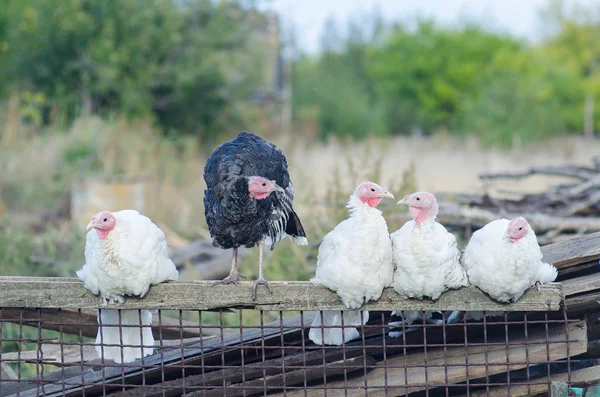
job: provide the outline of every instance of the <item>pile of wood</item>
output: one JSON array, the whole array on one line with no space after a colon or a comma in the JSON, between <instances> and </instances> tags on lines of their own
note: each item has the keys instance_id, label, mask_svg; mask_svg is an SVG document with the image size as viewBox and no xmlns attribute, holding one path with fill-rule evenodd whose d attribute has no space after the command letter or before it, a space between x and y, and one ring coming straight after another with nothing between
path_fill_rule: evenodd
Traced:
<instances>
[{"instance_id":1,"label":"pile of wood","mask_svg":"<svg viewBox=\"0 0 600 397\"><path fill-rule=\"evenodd\" d=\"M451 395L476 395L487 395L488 389L474 384L489 383L489 395L506 396L509 381L511 396L548 395L551 382L571 380L574 385L586 385L600 382L600 272L600 232L542 247L544 258L559 269L559 284L544 285L541 292L530 290L516 303L502 306L473 287L447 292L436 302L403 300L387 289L381 299L365 306L370 312L370 321L361 331L361 338L347 344L345 349L317 346L306 337L314 314L310 312L265 324L265 328L199 329L197 323L165 319L153 323L159 351L145 358L143 371L139 361L123 367L116 365L102 369L93 349L56 345L46 341L36 350L2 354L2 360L34 361L42 356L46 363L55 359L58 370L52 372L50 364L44 364L45 395L92 395L103 393L118 396L206 395L211 396L263 395L266 389L276 396L322 396L324 384L328 389L327 395L363 396L365 381L371 395L419 395L427 388L430 396L446 396L446 384ZM121 308L138 308L215 310L236 308L268 310L342 309L336 294L327 289L304 282L273 282L273 295L260 290L256 303L250 299L251 282L243 282L236 286L210 286L207 281L164 283L153 287L145 299L128 299ZM100 307L100 299L90 294L75 279L0 278L0 304L3 321L18 321L50 329L60 323L71 322L71 326L61 325L64 334L95 336L94 312L86 310L79 314L78 307ZM481 323L454 324L444 326L431 324L408 331L399 339L388 336L391 309L416 310L507 310L506 319L521 323L527 311L527 348L525 348L524 324L494 325L494 318L487 319L486 334ZM20 382L20 396L34 396L40 393L38 377ZM0 391L2 397L16 394L15 383L4 383ZM525 362L542 363L549 359L558 363L526 366ZM39 306L63 308L38 310Z\"/></svg>"},{"instance_id":2,"label":"pile of wood","mask_svg":"<svg viewBox=\"0 0 600 397\"><path fill-rule=\"evenodd\" d=\"M501 192L510 198L493 197L488 193L481 195L455 194L437 194L436 196L441 204L438 218L441 223L450 228L475 230L500 217L509 219L519 216L524 216L536 231L540 245L544 245L593 232L600 231L600 157L595 157L591 167L570 165L560 166L534 167L524 172L510 173L495 173L479 175L481 179L487 181L489 186L494 180L507 179L521 179L536 175L569 178L572 182L554 186L542 193L523 194L512 192Z\"/></svg>"}]
</instances>

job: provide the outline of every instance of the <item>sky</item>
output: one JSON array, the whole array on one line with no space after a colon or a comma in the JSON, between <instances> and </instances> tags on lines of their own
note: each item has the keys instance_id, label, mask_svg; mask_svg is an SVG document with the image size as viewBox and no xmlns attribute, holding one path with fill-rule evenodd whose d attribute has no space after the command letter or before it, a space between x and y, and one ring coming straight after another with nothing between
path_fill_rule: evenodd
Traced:
<instances>
[{"instance_id":1,"label":"sky","mask_svg":"<svg viewBox=\"0 0 600 397\"><path fill-rule=\"evenodd\" d=\"M504 31L513 35L535 41L541 37L543 27L539 20L539 10L548 4L548 0L267 0L264 8L278 12L284 26L293 26L300 47L307 52L314 53L318 51L323 24L331 15L337 20L340 26L345 26L344 21L350 17L355 18L377 6L386 20L409 20L418 15L431 18L445 24L453 24L465 19L480 21L496 30ZM565 0L567 7L578 2L582 4L599 4L600 0Z\"/></svg>"}]
</instances>

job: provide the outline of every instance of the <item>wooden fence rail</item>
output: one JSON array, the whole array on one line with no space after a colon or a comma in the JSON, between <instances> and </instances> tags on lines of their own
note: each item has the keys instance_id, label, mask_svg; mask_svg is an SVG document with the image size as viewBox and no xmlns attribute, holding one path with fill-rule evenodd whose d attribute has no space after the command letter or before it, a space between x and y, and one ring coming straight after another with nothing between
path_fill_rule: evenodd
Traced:
<instances>
[{"instance_id":1,"label":"wooden fence rail","mask_svg":"<svg viewBox=\"0 0 600 397\"><path fill-rule=\"evenodd\" d=\"M337 294L324 287L305 282L271 282L273 294L261 289L255 302L251 299L252 282L240 282L238 286L228 285L214 285L209 281L175 281L154 285L143 299L128 297L123 304L110 304L108 308L131 309L195 310L215 310L237 308L284 311L345 310ZM446 292L437 301L404 299L389 287L378 301L367 303L362 307L366 310L443 310L486 311L555 311L559 309L562 298L562 285L554 283L543 286L541 291L529 290L514 304L504 304L496 302L474 286ZM1 277L0 282L0 307L9 308L44 308L53 309L104 308L101 298L90 293L77 278L41 278Z\"/></svg>"},{"instance_id":2,"label":"wooden fence rail","mask_svg":"<svg viewBox=\"0 0 600 397\"><path fill-rule=\"evenodd\" d=\"M234 308L242 308L266 310L340 310L344 309L337 295L328 289L306 282L288 281L272 281L273 295L269 294L265 289L259 288L257 300L251 300L251 282L242 282L237 286L214 285L209 281L178 281L154 285L143 299L128 297L123 304L116 305L110 304L110 308L135 309L216 310ZM392 289L387 289L378 301L363 305L364 310L419 310L512 311L556 311L563 296L559 283L544 285L541 292L529 291L517 302L509 305L497 303L476 288L470 287L445 293L436 302L401 299ZM89 309L104 307L101 299L87 291L79 280L75 278L0 277L0 307L8 308ZM541 247L544 259L558 268L561 275L578 273L597 266L600 258L600 232ZM583 292L591 292L600 288L600 277L594 275L587 278L585 283L571 282L568 287L568 296Z\"/></svg>"}]
</instances>

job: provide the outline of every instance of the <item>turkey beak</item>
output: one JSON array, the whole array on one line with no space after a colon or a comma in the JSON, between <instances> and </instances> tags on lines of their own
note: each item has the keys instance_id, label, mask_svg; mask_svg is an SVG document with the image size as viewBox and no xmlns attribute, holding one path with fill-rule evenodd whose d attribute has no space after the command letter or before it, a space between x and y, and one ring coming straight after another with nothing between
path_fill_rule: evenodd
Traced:
<instances>
[{"instance_id":1,"label":"turkey beak","mask_svg":"<svg viewBox=\"0 0 600 397\"><path fill-rule=\"evenodd\" d=\"M386 190L385 189L381 196L383 198L389 198L394 199L394 197L391 193Z\"/></svg>"},{"instance_id":2,"label":"turkey beak","mask_svg":"<svg viewBox=\"0 0 600 397\"><path fill-rule=\"evenodd\" d=\"M274 183L273 186L272 191L277 192L283 193L285 192L283 188L278 185Z\"/></svg>"},{"instance_id":3,"label":"turkey beak","mask_svg":"<svg viewBox=\"0 0 600 397\"><path fill-rule=\"evenodd\" d=\"M502 238L503 240L507 239L511 237L509 231L507 230Z\"/></svg>"},{"instance_id":4,"label":"turkey beak","mask_svg":"<svg viewBox=\"0 0 600 397\"><path fill-rule=\"evenodd\" d=\"M397 202L397 206L398 205L402 204L409 205L407 198L409 196L405 196L404 198Z\"/></svg>"},{"instance_id":5,"label":"turkey beak","mask_svg":"<svg viewBox=\"0 0 600 397\"><path fill-rule=\"evenodd\" d=\"M91 220L86 227L86 230L89 230L96 227L97 226L95 220Z\"/></svg>"}]
</instances>

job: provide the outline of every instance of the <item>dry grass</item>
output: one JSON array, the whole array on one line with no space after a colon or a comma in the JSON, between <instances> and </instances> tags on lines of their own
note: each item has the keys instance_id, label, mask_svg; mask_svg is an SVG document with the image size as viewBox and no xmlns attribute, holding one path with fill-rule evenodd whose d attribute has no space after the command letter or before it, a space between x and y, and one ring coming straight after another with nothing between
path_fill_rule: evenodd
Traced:
<instances>
[{"instance_id":1,"label":"dry grass","mask_svg":"<svg viewBox=\"0 0 600 397\"><path fill-rule=\"evenodd\" d=\"M96 118L78 120L68 132L49 130L17 139L0 148L0 190L10 216L14 220L24 212L33 213L55 207L79 175L106 177L121 175L150 177L151 194L148 200L146 213L155 221L188 238L207 236L202 199L204 187L202 173L206 158L214 147L201 147L193 138L165 139L146 122L129 123L123 120L104 121ZM480 173L494 171L521 170L534 165L589 162L592 156L600 152L600 141L589 142L581 138L557 139L526 149L515 149L510 152L484 149L474 140L464 142L443 136L426 139L397 137L384 140L374 138L356 144L332 140L326 144L309 142L297 136L285 136L270 138L285 151L296 193L295 204L308 232L309 241L316 242L347 214L343 205L334 208L318 205L324 201L344 202L359 182L369 179L386 186L397 196L416 190L481 193L487 186L477 177ZM285 241L268 257L268 276L278 279L306 279L312 274L315 251L307 253L306 249ZM511 181L493 184L495 189L526 190L533 191L546 189L549 183L557 182L546 178L531 178L524 181ZM77 247L75 230L84 225L67 225L47 231L52 237L37 245L51 246L64 240L68 235L70 249ZM247 268L250 277L257 272L253 256L249 260ZM72 254L75 262L83 260L82 252ZM392 207L391 211L402 211ZM400 225L389 225L391 229Z\"/></svg>"}]
</instances>

